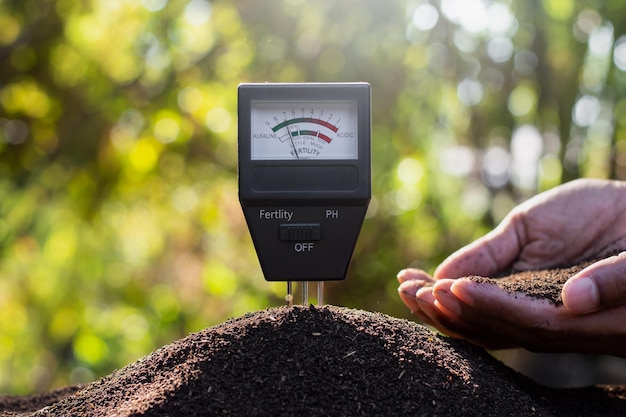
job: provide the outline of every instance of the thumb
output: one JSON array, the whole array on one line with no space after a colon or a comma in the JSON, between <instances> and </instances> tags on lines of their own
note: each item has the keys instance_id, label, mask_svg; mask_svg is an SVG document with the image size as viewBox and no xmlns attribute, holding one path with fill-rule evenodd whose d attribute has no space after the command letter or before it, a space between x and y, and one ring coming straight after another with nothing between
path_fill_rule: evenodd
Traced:
<instances>
[{"instance_id":1,"label":"thumb","mask_svg":"<svg viewBox=\"0 0 626 417\"><path fill-rule=\"evenodd\" d=\"M566 282L562 290L562 299L566 308L574 314L585 314L621 305L626 305L626 251L595 263L576 274Z\"/></svg>"}]
</instances>

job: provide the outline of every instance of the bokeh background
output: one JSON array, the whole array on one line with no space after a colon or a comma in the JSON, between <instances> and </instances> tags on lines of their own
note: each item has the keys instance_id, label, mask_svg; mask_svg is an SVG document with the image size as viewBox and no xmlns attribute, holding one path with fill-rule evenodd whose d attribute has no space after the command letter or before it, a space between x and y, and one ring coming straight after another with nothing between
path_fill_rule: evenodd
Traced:
<instances>
[{"instance_id":1,"label":"bokeh background","mask_svg":"<svg viewBox=\"0 0 626 417\"><path fill-rule=\"evenodd\" d=\"M410 265L431 271L446 255L492 228L518 201L576 177L626 178L626 4L621 0L272 0L0 0L0 392L22 394L96 379L194 331L255 310L284 303L285 285L265 283L237 199L236 87L241 82L368 81L373 89L373 197L347 280L327 285L326 302L409 318L396 293L395 272Z\"/></svg>"}]
</instances>

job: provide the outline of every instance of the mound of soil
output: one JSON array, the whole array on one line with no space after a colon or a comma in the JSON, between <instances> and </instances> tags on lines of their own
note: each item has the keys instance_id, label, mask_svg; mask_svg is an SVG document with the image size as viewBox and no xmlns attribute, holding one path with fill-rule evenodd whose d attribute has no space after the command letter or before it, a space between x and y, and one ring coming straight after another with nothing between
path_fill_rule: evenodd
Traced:
<instances>
[{"instance_id":1,"label":"mound of soil","mask_svg":"<svg viewBox=\"0 0 626 417\"><path fill-rule=\"evenodd\" d=\"M331 306L319 307L281 307L255 312L194 334L162 348L126 367L88 385L26 398L6 397L0 400L0 416L339 416L385 416L400 415L423 416L485 416L622 416L626 405L626 389L622 387L590 387L582 389L552 389L541 386L505 366L482 349L463 341L439 336L427 328L413 322L376 313Z\"/></svg>"}]
</instances>

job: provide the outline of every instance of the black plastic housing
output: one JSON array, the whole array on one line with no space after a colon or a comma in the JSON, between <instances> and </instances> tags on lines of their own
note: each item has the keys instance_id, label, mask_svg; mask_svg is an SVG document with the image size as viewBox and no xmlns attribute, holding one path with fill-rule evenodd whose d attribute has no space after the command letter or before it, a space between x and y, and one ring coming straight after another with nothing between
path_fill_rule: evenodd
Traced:
<instances>
[{"instance_id":1,"label":"black plastic housing","mask_svg":"<svg viewBox=\"0 0 626 417\"><path fill-rule=\"evenodd\" d=\"M343 280L346 275L371 196L371 89L368 83L311 83L281 84L266 83L262 84L241 84L238 89L239 198L265 278L269 281L310 281ZM313 101L354 100L357 105L358 158L354 159L323 159L255 160L251 159L251 103L255 101Z\"/></svg>"}]
</instances>

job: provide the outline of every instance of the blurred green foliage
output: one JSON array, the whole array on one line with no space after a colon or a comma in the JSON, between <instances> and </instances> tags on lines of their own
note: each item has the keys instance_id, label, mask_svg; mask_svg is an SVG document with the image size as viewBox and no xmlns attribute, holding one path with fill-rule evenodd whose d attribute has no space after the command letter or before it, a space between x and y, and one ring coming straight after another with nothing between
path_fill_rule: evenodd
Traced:
<instances>
[{"instance_id":1,"label":"blurred green foliage","mask_svg":"<svg viewBox=\"0 0 626 417\"><path fill-rule=\"evenodd\" d=\"M519 200L573 178L587 176L626 179L626 7L621 0L387 0L136 0L0 0L0 392L21 394L95 379L183 336L236 315L283 303L284 285L264 282L237 199L236 88L239 82L286 81L368 81L373 87L373 198L347 281L327 285L327 302L408 317L396 294L395 272L409 265L432 270L447 254L491 229Z\"/></svg>"}]
</instances>

